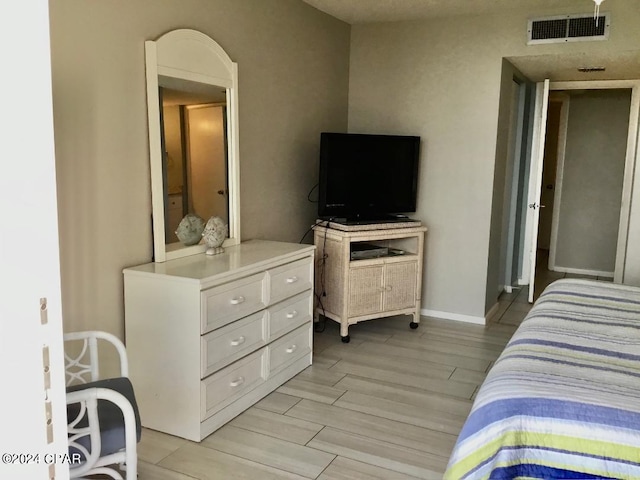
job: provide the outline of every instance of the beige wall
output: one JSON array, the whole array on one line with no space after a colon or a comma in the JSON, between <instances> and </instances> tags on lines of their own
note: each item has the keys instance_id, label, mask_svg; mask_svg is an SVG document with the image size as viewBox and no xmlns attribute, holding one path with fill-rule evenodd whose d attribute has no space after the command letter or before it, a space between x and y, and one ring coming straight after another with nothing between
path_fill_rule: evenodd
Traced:
<instances>
[{"instance_id":1,"label":"beige wall","mask_svg":"<svg viewBox=\"0 0 640 480\"><path fill-rule=\"evenodd\" d=\"M427 21L349 26L319 12L297 0L51 0L50 5L54 110L65 330L99 328L122 335L122 268L152 260L151 216L144 76L144 42L175 28L195 28L213 37L239 65L242 237L297 241L314 219L316 207L305 199L317 179L317 154L319 131L347 129L347 95L350 131L420 134L423 140L418 216L428 225L423 309L481 317L496 299L501 231L490 235L492 219L502 218L502 202L494 202L493 185L504 185L503 154L507 140L504 128L498 128L504 56L512 58L611 53L637 50L640 43L640 11L632 1L607 0L607 10L613 12L610 41L527 47L525 41L526 18L535 14L587 12L584 0L569 0L562 10L538 12L521 11L495 16L458 17ZM631 233L639 229L640 222L631 222Z\"/></svg>"},{"instance_id":2,"label":"beige wall","mask_svg":"<svg viewBox=\"0 0 640 480\"><path fill-rule=\"evenodd\" d=\"M65 330L102 329L123 336L122 268L152 260L151 208L144 70L144 42L175 28L191 28L202 31L219 43L239 66L239 95L242 238L266 238L297 242L315 218L315 206L307 201L307 194L317 180L317 152L321 130L346 130L350 26L321 13L298 0L106 0L51 0L50 7L54 114L61 252L62 287Z\"/></svg>"},{"instance_id":3,"label":"beige wall","mask_svg":"<svg viewBox=\"0 0 640 480\"><path fill-rule=\"evenodd\" d=\"M605 5L612 14L612 29L609 41L530 46L526 46L526 27L529 16L559 13L589 12L591 7L583 1L570 0L562 10L540 12L520 10L493 16L456 17L424 21L357 25L352 28L349 104L349 130L355 132L381 132L420 135L423 140L417 217L425 222L428 228L423 296L423 308L432 311L480 317L495 303L500 275L495 266L500 260L501 232L491 232L491 224L501 229L502 209L502 192L494 197L493 187L504 185L508 129L498 128L501 94L510 96L511 82L503 82L503 57L575 55L595 53L605 55L619 51L637 50L640 43L640 10L634 2L611 0Z\"/></svg>"},{"instance_id":4,"label":"beige wall","mask_svg":"<svg viewBox=\"0 0 640 480\"><path fill-rule=\"evenodd\" d=\"M498 106L498 117L495 162L493 169L492 207L490 220L488 257L486 261L486 303L491 306L499 294L499 290L504 288L506 273L508 236L506 230L509 226L510 204L511 204L510 189L512 178L508 178L508 172L512 172L515 165L515 158L511 158L509 149L513 140L510 133L514 123L513 110L517 110L517 105L513 105L515 100L514 93L514 79L523 77L508 61L503 60L500 82L500 89L501 93Z\"/></svg>"},{"instance_id":5,"label":"beige wall","mask_svg":"<svg viewBox=\"0 0 640 480\"><path fill-rule=\"evenodd\" d=\"M609 272L614 273L616 256L628 131L631 90L603 90L584 92L572 95L568 106L569 112L560 205L557 205L559 217L556 257L556 266L563 268Z\"/></svg>"}]
</instances>

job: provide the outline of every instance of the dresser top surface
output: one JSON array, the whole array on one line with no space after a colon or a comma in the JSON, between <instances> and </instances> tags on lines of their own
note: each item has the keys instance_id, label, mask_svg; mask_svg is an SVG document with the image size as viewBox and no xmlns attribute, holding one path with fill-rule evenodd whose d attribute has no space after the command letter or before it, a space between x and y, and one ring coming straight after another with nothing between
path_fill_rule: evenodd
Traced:
<instances>
[{"instance_id":1,"label":"dresser top surface","mask_svg":"<svg viewBox=\"0 0 640 480\"><path fill-rule=\"evenodd\" d=\"M213 277L239 273L246 270L258 269L263 266L268 266L279 259L286 262L289 257L292 261L300 257L311 254L314 250L314 246L310 245L260 240L251 240L232 247L227 247L223 253L217 255L209 256L204 253L158 263L154 262L124 269L125 275L162 275L198 281Z\"/></svg>"}]
</instances>

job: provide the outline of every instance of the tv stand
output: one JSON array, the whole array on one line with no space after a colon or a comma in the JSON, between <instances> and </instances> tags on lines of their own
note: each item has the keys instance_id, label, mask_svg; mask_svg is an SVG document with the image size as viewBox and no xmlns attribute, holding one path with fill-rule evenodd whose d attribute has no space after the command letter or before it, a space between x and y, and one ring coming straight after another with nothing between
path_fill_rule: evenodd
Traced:
<instances>
[{"instance_id":1,"label":"tv stand","mask_svg":"<svg viewBox=\"0 0 640 480\"><path fill-rule=\"evenodd\" d=\"M413 220L405 216L388 215L380 218L354 217L346 218L342 217L327 219L327 222L334 224L336 223L344 225L375 225L391 223L391 224L410 223L419 226L421 221Z\"/></svg>"},{"instance_id":2,"label":"tv stand","mask_svg":"<svg viewBox=\"0 0 640 480\"><path fill-rule=\"evenodd\" d=\"M413 330L419 326L422 277L424 236L427 229L418 221L407 219L392 222L347 224L318 220L313 228L316 251L315 285L316 301L313 320L318 321L320 315L340 323L340 334L344 343L350 342L349 326L366 320L401 315L412 315L410 326ZM351 253L360 250L358 244L381 246L379 255L366 258Z\"/></svg>"}]
</instances>

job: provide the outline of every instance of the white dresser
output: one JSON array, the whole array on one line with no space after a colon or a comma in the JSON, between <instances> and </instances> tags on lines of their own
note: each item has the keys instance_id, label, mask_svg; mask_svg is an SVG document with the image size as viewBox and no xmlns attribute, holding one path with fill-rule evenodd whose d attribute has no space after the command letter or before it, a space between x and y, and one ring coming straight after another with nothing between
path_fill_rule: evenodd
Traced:
<instances>
[{"instance_id":1,"label":"white dresser","mask_svg":"<svg viewBox=\"0 0 640 480\"><path fill-rule=\"evenodd\" d=\"M135 389L143 426L195 441L201 440L312 363L313 264L314 246L255 240L225 249L223 254L208 257L200 254L160 263L152 263L124 269L125 307L125 340L130 366L130 376Z\"/></svg>"}]
</instances>

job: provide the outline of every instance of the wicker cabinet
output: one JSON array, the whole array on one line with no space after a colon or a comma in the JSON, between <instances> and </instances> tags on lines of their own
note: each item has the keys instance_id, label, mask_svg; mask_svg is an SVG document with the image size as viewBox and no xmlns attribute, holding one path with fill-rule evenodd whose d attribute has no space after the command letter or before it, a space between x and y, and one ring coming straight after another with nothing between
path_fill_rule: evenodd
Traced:
<instances>
[{"instance_id":1,"label":"wicker cabinet","mask_svg":"<svg viewBox=\"0 0 640 480\"><path fill-rule=\"evenodd\" d=\"M314 241L316 249L315 289L316 295L315 319L322 315L339 323L343 342L349 342L348 325L367 320L398 315L412 315L411 327L416 329L419 324L424 236L427 229L418 222L351 225L323 222L318 222L314 229Z\"/></svg>"}]
</instances>

